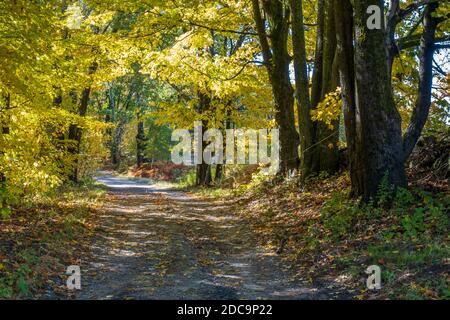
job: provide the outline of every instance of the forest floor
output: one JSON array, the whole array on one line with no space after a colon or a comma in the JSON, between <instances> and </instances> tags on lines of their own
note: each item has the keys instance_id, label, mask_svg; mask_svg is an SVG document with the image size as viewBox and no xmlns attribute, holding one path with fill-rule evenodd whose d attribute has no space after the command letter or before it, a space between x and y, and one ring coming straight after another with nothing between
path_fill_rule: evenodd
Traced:
<instances>
[{"instance_id":1,"label":"forest floor","mask_svg":"<svg viewBox=\"0 0 450 320\"><path fill-rule=\"evenodd\" d=\"M290 266L272 251L258 245L251 228L233 211L233 203L216 200L207 200L154 184L147 184L147 180L104 175L97 180L107 186L109 190L98 218L98 231L93 239L92 252L81 258L82 288L71 297L78 299L329 299L350 297L333 284L313 286L297 276Z\"/></svg>"}]
</instances>

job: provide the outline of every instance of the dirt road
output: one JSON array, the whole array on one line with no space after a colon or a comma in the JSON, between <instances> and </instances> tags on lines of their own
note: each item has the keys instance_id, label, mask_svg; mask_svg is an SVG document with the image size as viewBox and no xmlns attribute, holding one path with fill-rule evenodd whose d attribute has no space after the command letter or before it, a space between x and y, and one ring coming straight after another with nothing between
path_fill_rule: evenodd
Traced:
<instances>
[{"instance_id":1,"label":"dirt road","mask_svg":"<svg viewBox=\"0 0 450 320\"><path fill-rule=\"evenodd\" d=\"M161 188L141 180L105 175L98 177L98 181L108 186L110 200L100 218L101 228L93 243L93 260L82 265L82 290L76 295L77 299L321 299L333 298L325 292L309 286L300 280L293 278L293 273L278 256L257 245L248 226L232 212L232 207L221 201L216 202L204 201L177 191Z\"/></svg>"}]
</instances>

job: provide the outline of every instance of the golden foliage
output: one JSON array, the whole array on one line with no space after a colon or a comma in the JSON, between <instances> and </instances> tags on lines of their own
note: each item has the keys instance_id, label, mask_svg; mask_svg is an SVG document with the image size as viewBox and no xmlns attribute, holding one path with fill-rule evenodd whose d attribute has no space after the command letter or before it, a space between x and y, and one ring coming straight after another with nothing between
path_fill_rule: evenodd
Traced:
<instances>
[{"instance_id":1,"label":"golden foliage","mask_svg":"<svg viewBox=\"0 0 450 320\"><path fill-rule=\"evenodd\" d=\"M334 129L333 122L338 119L341 114L342 106L341 93L341 89L339 86L335 91L330 93L326 95L325 99L319 103L315 109L311 111L311 116L313 121L319 121L325 123L330 129Z\"/></svg>"}]
</instances>

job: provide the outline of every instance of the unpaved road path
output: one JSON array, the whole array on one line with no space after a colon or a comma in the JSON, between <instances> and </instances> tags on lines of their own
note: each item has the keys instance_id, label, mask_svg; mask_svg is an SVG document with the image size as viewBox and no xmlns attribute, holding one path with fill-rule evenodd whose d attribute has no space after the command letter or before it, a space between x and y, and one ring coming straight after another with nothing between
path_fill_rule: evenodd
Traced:
<instances>
[{"instance_id":1,"label":"unpaved road path","mask_svg":"<svg viewBox=\"0 0 450 320\"><path fill-rule=\"evenodd\" d=\"M232 207L221 201L216 202L206 201L175 191L148 184L143 180L104 175L96 178L109 188L108 196L111 200L105 207L100 218L101 230L96 237L92 245L93 260L82 266L82 290L76 295L76 299L321 299L334 298L327 293L307 285L300 280L293 278L293 273L279 257L258 246L249 227L232 212Z\"/></svg>"}]
</instances>

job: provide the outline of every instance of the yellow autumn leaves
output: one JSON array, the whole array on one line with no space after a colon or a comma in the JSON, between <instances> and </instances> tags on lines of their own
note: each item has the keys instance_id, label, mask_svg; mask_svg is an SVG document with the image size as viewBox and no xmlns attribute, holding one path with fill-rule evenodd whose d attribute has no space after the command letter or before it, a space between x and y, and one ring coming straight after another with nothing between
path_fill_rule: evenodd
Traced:
<instances>
[{"instance_id":1,"label":"yellow autumn leaves","mask_svg":"<svg viewBox=\"0 0 450 320\"><path fill-rule=\"evenodd\" d=\"M330 93L326 95L325 99L319 103L315 109L311 111L311 116L312 120L322 122L326 124L330 129L334 129L333 122L338 119L341 114L342 106L341 93L341 89L339 86L335 91Z\"/></svg>"}]
</instances>

